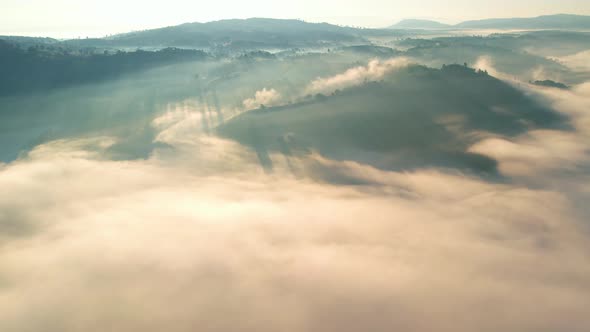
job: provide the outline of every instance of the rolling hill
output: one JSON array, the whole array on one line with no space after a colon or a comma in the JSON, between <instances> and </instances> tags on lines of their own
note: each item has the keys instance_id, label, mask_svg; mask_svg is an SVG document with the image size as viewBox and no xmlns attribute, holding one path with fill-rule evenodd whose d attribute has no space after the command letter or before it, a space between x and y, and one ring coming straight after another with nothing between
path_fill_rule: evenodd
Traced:
<instances>
[{"instance_id":1,"label":"rolling hill","mask_svg":"<svg viewBox=\"0 0 590 332\"><path fill-rule=\"evenodd\" d=\"M439 70L420 66L410 66L379 82L368 82L362 85L337 92L330 96L318 95L311 100L291 105L263 108L247 112L230 120L217 129L219 134L255 149L263 167L272 169L270 153L281 153L288 158L314 150L331 159L351 160L370 164L381 169L407 169L432 165L469 170L482 174L495 174L495 161L483 156L467 152L475 137L471 133L490 133L509 137L522 134L532 127L552 127L565 125L564 119L549 109L540 105L513 87L485 73L460 65L451 65Z\"/></svg>"}]
</instances>

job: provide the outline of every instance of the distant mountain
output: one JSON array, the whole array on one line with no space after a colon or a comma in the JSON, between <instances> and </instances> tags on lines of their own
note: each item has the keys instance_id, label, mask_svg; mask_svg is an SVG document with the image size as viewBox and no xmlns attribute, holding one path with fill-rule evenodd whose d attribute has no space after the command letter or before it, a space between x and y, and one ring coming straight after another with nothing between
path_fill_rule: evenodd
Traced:
<instances>
[{"instance_id":1,"label":"distant mountain","mask_svg":"<svg viewBox=\"0 0 590 332\"><path fill-rule=\"evenodd\" d=\"M476 29L590 29L590 16L573 15L565 14L559 14L557 15L552 15L529 18L516 18L494 19L489 19L469 21L463 22L454 26L455 28Z\"/></svg>"},{"instance_id":2,"label":"distant mountain","mask_svg":"<svg viewBox=\"0 0 590 332\"><path fill-rule=\"evenodd\" d=\"M446 29L497 29L501 30L516 29L528 30L541 29L570 30L590 30L590 16L563 14L550 15L528 18L497 18L467 21L454 25L447 25L435 21L427 20L407 19L389 27L389 29L423 29L427 30Z\"/></svg>"},{"instance_id":3,"label":"distant mountain","mask_svg":"<svg viewBox=\"0 0 590 332\"><path fill-rule=\"evenodd\" d=\"M411 19L407 19L401 21L398 23L389 27L391 29L446 29L452 26L445 24L430 20Z\"/></svg>"},{"instance_id":4,"label":"distant mountain","mask_svg":"<svg viewBox=\"0 0 590 332\"><path fill-rule=\"evenodd\" d=\"M213 47L218 46L242 48L289 47L299 47L322 46L332 44L358 42L365 41L357 29L342 27L325 23L310 23L298 20L288 20L257 18L241 19L224 20L205 23L189 23L175 26L129 33L114 36L108 39L111 44L118 45L165 46L184 46Z\"/></svg>"}]
</instances>

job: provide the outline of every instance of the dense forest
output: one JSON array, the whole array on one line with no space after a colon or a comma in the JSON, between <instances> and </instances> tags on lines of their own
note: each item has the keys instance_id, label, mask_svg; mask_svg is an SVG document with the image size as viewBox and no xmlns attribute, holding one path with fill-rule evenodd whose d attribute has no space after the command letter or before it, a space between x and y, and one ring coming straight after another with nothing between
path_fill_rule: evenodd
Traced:
<instances>
[{"instance_id":1,"label":"dense forest","mask_svg":"<svg viewBox=\"0 0 590 332\"><path fill-rule=\"evenodd\" d=\"M210 56L201 50L189 50L174 48L168 48L157 51L148 51L138 50L130 52L116 51L98 51L92 48L74 50L62 47L41 44L24 49L14 44L0 39L0 96L29 92L83 83L116 77L124 73L128 73L157 66L183 61L205 59Z\"/></svg>"}]
</instances>

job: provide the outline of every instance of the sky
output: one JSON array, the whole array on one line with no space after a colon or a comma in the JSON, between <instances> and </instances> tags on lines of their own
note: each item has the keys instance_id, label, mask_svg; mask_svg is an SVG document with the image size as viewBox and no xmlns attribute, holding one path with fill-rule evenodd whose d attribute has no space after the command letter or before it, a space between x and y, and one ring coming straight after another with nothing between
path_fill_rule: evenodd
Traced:
<instances>
[{"instance_id":1,"label":"sky","mask_svg":"<svg viewBox=\"0 0 590 332\"><path fill-rule=\"evenodd\" d=\"M523 0L519 1L507 0L417 0L413 1L397 0L367 0L361 1L321 0L278 1L274 0L226 0L208 1L178 0L156 1L128 0L104 0L100 1L88 0L0 0L0 35L50 36L59 38L94 37L117 33L179 24L189 22L204 22L221 19L257 17L284 18L296 18L314 22L323 21L336 24L372 27L385 27L405 18L433 19L448 23L456 23L463 20L496 17L524 17L558 13L590 14L590 0Z\"/></svg>"}]
</instances>

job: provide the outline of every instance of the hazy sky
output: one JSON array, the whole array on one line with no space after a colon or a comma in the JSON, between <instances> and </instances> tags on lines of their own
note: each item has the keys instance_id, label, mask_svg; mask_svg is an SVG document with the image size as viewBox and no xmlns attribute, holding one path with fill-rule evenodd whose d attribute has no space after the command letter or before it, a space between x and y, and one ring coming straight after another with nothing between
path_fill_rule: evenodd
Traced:
<instances>
[{"instance_id":1,"label":"hazy sky","mask_svg":"<svg viewBox=\"0 0 590 332\"><path fill-rule=\"evenodd\" d=\"M306 0L288 1L266 0L225 0L205 1L183 0L152 1L140 0L0 0L0 34L41 35L60 37L99 36L107 34L197 21L202 22L227 18L269 17L278 18L299 18L311 21L326 21L331 23L375 27L387 26L403 18L426 18L451 23L463 20L494 17L532 16L544 14L563 13L590 14L590 1L586 0L435 0L360 0Z\"/></svg>"}]
</instances>

